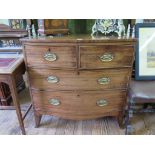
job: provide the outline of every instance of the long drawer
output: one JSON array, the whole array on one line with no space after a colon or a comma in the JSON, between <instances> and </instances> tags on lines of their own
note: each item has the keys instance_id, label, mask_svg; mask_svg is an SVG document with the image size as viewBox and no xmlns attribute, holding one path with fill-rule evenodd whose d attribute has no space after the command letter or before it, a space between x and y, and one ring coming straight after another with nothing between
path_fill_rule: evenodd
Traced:
<instances>
[{"instance_id":1,"label":"long drawer","mask_svg":"<svg viewBox=\"0 0 155 155\"><path fill-rule=\"evenodd\" d=\"M29 66L39 66L44 67L42 66L47 66L55 68L76 68L77 64L76 55L76 46L41 46L37 45L37 46L26 45L24 51L25 49L27 64Z\"/></svg>"},{"instance_id":2,"label":"long drawer","mask_svg":"<svg viewBox=\"0 0 155 155\"><path fill-rule=\"evenodd\" d=\"M123 104L125 103L126 93L125 91L120 91L114 90L116 91L55 91L57 92L49 91L38 91L32 90L32 92L33 102L35 106L35 110L41 113L54 115L69 119L85 119L101 117L105 115L105 113L109 113L121 111L123 110Z\"/></svg>"},{"instance_id":3,"label":"long drawer","mask_svg":"<svg viewBox=\"0 0 155 155\"><path fill-rule=\"evenodd\" d=\"M132 66L132 65L134 46L128 45L101 45L98 45L94 46L81 46L79 47L80 55L79 53L80 59L80 68L88 69L93 68L116 68L126 66Z\"/></svg>"},{"instance_id":4,"label":"long drawer","mask_svg":"<svg viewBox=\"0 0 155 155\"><path fill-rule=\"evenodd\" d=\"M31 87L32 88L44 90L48 89L55 90L94 90L113 89L118 88L122 89L127 87L127 83L129 76L130 70L126 69L107 69L96 71L79 71L79 74L75 71L63 70L59 70L43 69L29 68L28 72L30 77Z\"/></svg>"}]
</instances>

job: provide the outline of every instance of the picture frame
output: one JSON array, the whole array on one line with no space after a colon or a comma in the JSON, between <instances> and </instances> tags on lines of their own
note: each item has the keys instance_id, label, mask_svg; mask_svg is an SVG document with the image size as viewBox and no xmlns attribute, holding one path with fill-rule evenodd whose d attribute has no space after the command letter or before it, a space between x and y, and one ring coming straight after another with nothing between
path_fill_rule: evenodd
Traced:
<instances>
[{"instance_id":1,"label":"picture frame","mask_svg":"<svg viewBox=\"0 0 155 155\"><path fill-rule=\"evenodd\" d=\"M155 80L155 23L137 23L135 27L135 35L138 40L136 48L135 66L135 79L138 80Z\"/></svg>"}]
</instances>

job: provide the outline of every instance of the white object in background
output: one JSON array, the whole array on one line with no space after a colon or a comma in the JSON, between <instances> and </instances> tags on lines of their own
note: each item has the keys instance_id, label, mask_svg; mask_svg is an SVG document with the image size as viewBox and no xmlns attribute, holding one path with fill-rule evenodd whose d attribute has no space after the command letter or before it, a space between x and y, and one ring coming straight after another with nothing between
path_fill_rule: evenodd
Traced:
<instances>
[{"instance_id":1,"label":"white object in background","mask_svg":"<svg viewBox=\"0 0 155 155\"><path fill-rule=\"evenodd\" d=\"M128 39L130 36L130 24L128 24L127 34L126 35Z\"/></svg>"},{"instance_id":2,"label":"white object in background","mask_svg":"<svg viewBox=\"0 0 155 155\"><path fill-rule=\"evenodd\" d=\"M32 35L35 36L36 36L34 24L32 26Z\"/></svg>"},{"instance_id":3,"label":"white object in background","mask_svg":"<svg viewBox=\"0 0 155 155\"><path fill-rule=\"evenodd\" d=\"M28 32L28 36L30 39L31 35L31 30L30 25L27 25L26 29Z\"/></svg>"},{"instance_id":4,"label":"white object in background","mask_svg":"<svg viewBox=\"0 0 155 155\"><path fill-rule=\"evenodd\" d=\"M123 20L121 19L97 19L96 18L95 23L92 28L92 32L91 36L93 37L96 33L97 36L98 32L100 32L105 35L115 32L113 33L118 33L116 34L120 37L125 35L125 27L123 23Z\"/></svg>"},{"instance_id":5,"label":"white object in background","mask_svg":"<svg viewBox=\"0 0 155 155\"><path fill-rule=\"evenodd\" d=\"M132 38L135 38L135 26L133 26L132 31Z\"/></svg>"}]
</instances>

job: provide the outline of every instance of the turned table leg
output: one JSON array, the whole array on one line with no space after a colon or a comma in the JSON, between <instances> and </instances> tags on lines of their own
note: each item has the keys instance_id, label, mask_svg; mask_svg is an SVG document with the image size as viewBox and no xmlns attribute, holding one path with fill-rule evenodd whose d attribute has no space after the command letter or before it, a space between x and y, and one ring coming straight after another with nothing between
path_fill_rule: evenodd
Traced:
<instances>
[{"instance_id":1,"label":"turned table leg","mask_svg":"<svg viewBox=\"0 0 155 155\"><path fill-rule=\"evenodd\" d=\"M23 135L27 134L26 133L23 120L20 106L17 92L16 88L15 77L12 75L10 75L9 86L10 88L13 101L13 103L15 107L17 115L21 130Z\"/></svg>"}]
</instances>

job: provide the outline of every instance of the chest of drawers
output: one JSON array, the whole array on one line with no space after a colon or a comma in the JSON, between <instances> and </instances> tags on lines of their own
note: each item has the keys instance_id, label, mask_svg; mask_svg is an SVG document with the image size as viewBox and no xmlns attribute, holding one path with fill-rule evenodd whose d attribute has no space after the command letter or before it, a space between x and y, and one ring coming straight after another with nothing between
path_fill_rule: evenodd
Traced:
<instances>
[{"instance_id":1,"label":"chest of drawers","mask_svg":"<svg viewBox=\"0 0 155 155\"><path fill-rule=\"evenodd\" d=\"M42 115L52 115L67 119L79 120L99 118L105 116L113 116L117 117L119 121L122 120L124 108L126 104L126 94L132 70L132 66L134 58L134 52L136 40L135 39L111 38L99 38L93 39L87 36L66 36L59 38L53 38L47 37L43 38L32 38L22 39L25 58L29 80L31 95L34 108L34 112L36 120L36 126L39 125Z\"/></svg>"}]
</instances>

